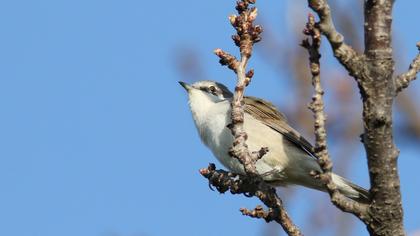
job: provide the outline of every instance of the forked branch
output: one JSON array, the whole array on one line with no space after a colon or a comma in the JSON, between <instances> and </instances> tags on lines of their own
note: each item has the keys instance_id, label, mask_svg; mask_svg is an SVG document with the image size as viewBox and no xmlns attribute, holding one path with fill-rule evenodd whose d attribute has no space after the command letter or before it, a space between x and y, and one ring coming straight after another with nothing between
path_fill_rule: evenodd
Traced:
<instances>
[{"instance_id":1,"label":"forked branch","mask_svg":"<svg viewBox=\"0 0 420 236\"><path fill-rule=\"evenodd\" d=\"M308 0L309 7L317 13L320 20L318 27L321 33L325 35L331 46L335 56L342 65L346 68L350 75L354 76L357 80L360 76L359 74L363 67L364 57L362 54L358 54L353 48L345 43L343 35L338 32L335 27L332 18L329 4L328 4L327 0Z\"/></svg>"},{"instance_id":2,"label":"forked branch","mask_svg":"<svg viewBox=\"0 0 420 236\"><path fill-rule=\"evenodd\" d=\"M319 48L321 44L321 35L319 25L315 23L315 19L313 15L309 14L306 26L303 32L311 38L303 40L301 46L308 50L309 56L310 67L312 78L312 84L315 90L315 93L309 106L314 115L315 141L315 154L318 159L318 162L322 170L322 173L313 173L315 178L319 178L325 185L327 189L333 204L343 211L351 213L364 220L368 219L367 211L367 207L353 200L349 199L339 192L338 188L332 180L332 167L333 165L329 155L327 143L327 135L325 125L326 117L324 107L323 96L324 92L321 85L320 70L320 60L321 56L319 52Z\"/></svg>"},{"instance_id":3,"label":"forked branch","mask_svg":"<svg viewBox=\"0 0 420 236\"><path fill-rule=\"evenodd\" d=\"M213 185L221 194L229 191L233 194L243 194L248 197L257 196L268 208L267 212L260 206L258 206L252 211L242 208L239 210L245 215L255 218L263 218L266 222L275 221L280 224L288 235L296 236L300 236L302 235L299 229L292 221L288 214L284 209L281 199L277 195L274 188L271 187L263 182L256 183L254 178L247 176L238 176L235 174L222 170L216 170L215 164L210 164L209 167L201 169L200 172L203 176L209 180L209 184Z\"/></svg>"}]
</instances>

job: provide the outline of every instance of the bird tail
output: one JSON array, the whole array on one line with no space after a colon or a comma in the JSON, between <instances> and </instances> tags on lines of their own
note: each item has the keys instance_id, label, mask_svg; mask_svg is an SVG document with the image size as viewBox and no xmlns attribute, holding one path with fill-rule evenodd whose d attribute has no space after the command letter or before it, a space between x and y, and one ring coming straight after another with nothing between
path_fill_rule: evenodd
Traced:
<instances>
[{"instance_id":1,"label":"bird tail","mask_svg":"<svg viewBox=\"0 0 420 236\"><path fill-rule=\"evenodd\" d=\"M355 184L344 178L333 173L332 174L332 178L333 182L337 185L339 191L344 195L349 198L361 203L370 203L370 196L369 191Z\"/></svg>"}]
</instances>

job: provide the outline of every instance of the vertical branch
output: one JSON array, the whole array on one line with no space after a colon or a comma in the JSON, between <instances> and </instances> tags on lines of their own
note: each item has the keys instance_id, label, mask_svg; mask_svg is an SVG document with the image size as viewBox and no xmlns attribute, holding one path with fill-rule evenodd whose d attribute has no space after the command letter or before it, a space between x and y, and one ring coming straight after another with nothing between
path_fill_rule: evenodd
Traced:
<instances>
[{"instance_id":1,"label":"vertical branch","mask_svg":"<svg viewBox=\"0 0 420 236\"><path fill-rule=\"evenodd\" d=\"M391 34L392 12L393 0L383 0L379 1L371 0L365 1L365 25L364 29L365 33L365 53L367 60L366 68L368 72L361 83L363 103L363 111L364 129L363 140L368 159L369 175L370 174L372 203L369 210L376 219L368 225L368 229L372 235L404 235L403 222L403 216L400 187L400 181L398 173L397 159L399 152L394 143L392 127L392 106L395 93L395 89L393 77L394 67L394 62L392 57Z\"/></svg>"},{"instance_id":2,"label":"vertical branch","mask_svg":"<svg viewBox=\"0 0 420 236\"><path fill-rule=\"evenodd\" d=\"M243 127L244 117L244 92L245 88L249 83L254 73L252 69L246 73L247 64L252 54L253 44L260 41L261 39L260 35L262 31L262 27L258 25L252 25L257 15L257 7L249 8L249 5L255 3L255 0L244 0L242 1L238 1L236 8L239 14L238 16L234 15L229 17L230 22L237 32L232 38L240 50L240 61L230 54L220 49L215 49L214 53L220 58L219 62L235 72L237 76L237 81L231 105L231 118L232 122L228 127L230 128L231 132L234 137L234 141L229 153L234 158L238 159L244 167L245 173L251 176L257 177L258 173L254 164L268 152L268 148L262 147L258 152L250 152L246 143L247 137Z\"/></svg>"},{"instance_id":3,"label":"vertical branch","mask_svg":"<svg viewBox=\"0 0 420 236\"><path fill-rule=\"evenodd\" d=\"M249 4L254 4L256 0L244 0L242 1L238 1L236 8L239 14L239 15L233 15L229 17L230 22L236 30L237 34L233 35L232 38L240 50L240 60L238 61L235 57L220 49L216 49L214 52L220 59L220 63L227 66L237 74L237 81L231 105L231 118L232 122L228 127L230 128L231 132L234 137L234 141L229 153L234 158L238 159L244 167L245 173L256 178L258 173L254 164L267 153L269 149L262 147L258 152L250 152L246 143L247 137L243 127L244 119L244 92L245 88L249 83L253 75L253 70L246 72L247 63L252 54L253 44L261 40L260 35L262 31L262 27L258 25L252 25L257 15L257 7L249 8Z\"/></svg>"},{"instance_id":4,"label":"vertical branch","mask_svg":"<svg viewBox=\"0 0 420 236\"><path fill-rule=\"evenodd\" d=\"M362 137L367 155L371 187L372 202L369 206L370 215L375 216L367 224L369 232L373 235L403 235L402 210L397 163L398 152L393 141L392 128L392 104L396 89L393 80L394 62L392 58L391 35L392 12L393 0L365 0L365 49L364 56L360 57L364 63L350 63L357 66L351 67L338 57L340 61L355 78L359 86L363 101L363 115L364 133ZM310 6L317 12L321 19L320 26L321 32L326 35L336 55L337 46L342 45L342 37L335 33L335 29L333 25L329 7L326 0L308 0ZM352 59L357 58L348 53Z\"/></svg>"},{"instance_id":5,"label":"vertical branch","mask_svg":"<svg viewBox=\"0 0 420 236\"><path fill-rule=\"evenodd\" d=\"M315 142L315 154L318 158L318 162L323 172L324 173L316 173L314 177L319 178L325 185L333 203L335 205L340 209L346 212L349 212L364 220L368 219L367 212L367 207L347 198L339 192L337 186L332 180L332 162L329 156L327 141L327 135L325 125L326 117L324 107L323 96L324 92L321 85L320 70L320 60L321 56L319 52L319 48L321 44L321 35L320 30L316 25L314 16L310 13L308 17L308 22L303 32L311 38L311 41L308 39L303 40L301 46L307 49L309 55L310 69L312 76L312 85L314 86L315 92L309 107L314 114Z\"/></svg>"},{"instance_id":6,"label":"vertical branch","mask_svg":"<svg viewBox=\"0 0 420 236\"><path fill-rule=\"evenodd\" d=\"M327 0L308 0L309 5L318 15L321 19L319 25L322 34L326 36L331 45L336 57L347 70L357 81L363 102L363 119L364 133L362 137L367 156L371 187L370 191L371 201L368 211L371 217L365 222L371 235L404 235L403 222L403 217L397 159L399 152L394 143L392 128L392 105L396 92L409 83L402 79L393 80L394 64L392 56L391 34L392 10L394 0L365 0L364 5L365 20L364 24L365 40L365 50L363 55L359 55L353 52L344 44L342 35L335 30ZM415 61L409 75L405 77L407 81L414 79L412 75L417 70ZM398 87L395 88L395 81Z\"/></svg>"},{"instance_id":7,"label":"vertical branch","mask_svg":"<svg viewBox=\"0 0 420 236\"><path fill-rule=\"evenodd\" d=\"M247 135L243 128L244 118L244 91L253 75L253 70L246 72L247 63L252 54L253 44L261 40L260 35L263 29L258 25L252 25L257 15L257 8L249 8L249 4L254 4L256 0L242 0L237 2L236 8L239 14L238 16L234 15L229 17L230 22L236 30L237 34L231 37L240 50L240 59L239 61L233 56L219 49L214 50L216 55L220 58L220 63L227 66L237 74L237 81L233 98L231 104L231 117L232 123L228 125L234 138L232 146L229 153L232 157L238 159L244 168L246 175L235 180L233 175L220 170L216 170L214 165L210 165L208 168L200 170L200 173L209 180L210 184L216 187L219 192L224 192L229 190L233 193L242 193L248 196L257 196L269 208L267 213L259 205L253 210L241 209L242 213L251 217L262 218L268 222L274 220L280 224L288 235L292 235L297 236L302 235L298 227L294 225L284 208L281 200L277 195L275 189L264 182L261 176L259 176L255 164L261 158L268 152L268 148L263 147L258 151L254 152L250 152L246 143Z\"/></svg>"},{"instance_id":8,"label":"vertical branch","mask_svg":"<svg viewBox=\"0 0 420 236\"><path fill-rule=\"evenodd\" d=\"M246 143L247 137L243 127L244 117L244 102L243 100L245 87L249 84L253 72L248 73L249 77L247 77L246 69L248 61L252 54L253 44L261 40L260 35L262 28L258 25L254 26L253 23L257 15L257 7L249 8L249 4L255 3L255 1L245 0L243 1L238 1L236 8L240 16L233 15L229 17L230 22L237 32L237 34L232 37L236 44L240 50L240 60L236 63L235 70L237 77L237 81L231 105L231 114L232 124L229 126L234 137L233 145L230 151L231 156L238 159L243 164L245 171L248 175L254 176L258 175L255 165L256 161L262 157L269 149L262 148L258 155L254 155L249 151Z\"/></svg>"}]
</instances>

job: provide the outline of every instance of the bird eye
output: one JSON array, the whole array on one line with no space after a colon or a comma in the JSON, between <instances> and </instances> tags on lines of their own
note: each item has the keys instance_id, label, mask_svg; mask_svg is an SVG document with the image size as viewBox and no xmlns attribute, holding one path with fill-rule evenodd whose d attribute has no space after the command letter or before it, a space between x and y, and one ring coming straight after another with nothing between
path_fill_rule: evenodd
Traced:
<instances>
[{"instance_id":1,"label":"bird eye","mask_svg":"<svg viewBox=\"0 0 420 236\"><path fill-rule=\"evenodd\" d=\"M215 86L211 86L210 85L209 90L212 94L215 94L216 93L216 89Z\"/></svg>"}]
</instances>

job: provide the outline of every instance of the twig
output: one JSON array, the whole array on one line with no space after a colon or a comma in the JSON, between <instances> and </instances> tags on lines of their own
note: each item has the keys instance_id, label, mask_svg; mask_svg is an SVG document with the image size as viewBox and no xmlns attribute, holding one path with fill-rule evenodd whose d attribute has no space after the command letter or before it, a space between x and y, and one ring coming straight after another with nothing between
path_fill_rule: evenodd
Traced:
<instances>
[{"instance_id":1,"label":"twig","mask_svg":"<svg viewBox=\"0 0 420 236\"><path fill-rule=\"evenodd\" d=\"M330 8L326 0L308 0L309 7L317 13L320 19L318 26L322 34L326 36L331 46L335 56L342 65L346 68L350 75L354 76L357 81L360 77L359 73L360 74L363 67L364 60L364 56L359 54L351 47L344 42L344 38L335 28L332 18Z\"/></svg>"},{"instance_id":2,"label":"twig","mask_svg":"<svg viewBox=\"0 0 420 236\"><path fill-rule=\"evenodd\" d=\"M233 157L238 159L244 166L245 173L254 177L259 175L254 164L269 150L266 148L262 148L257 152L250 152L246 143L247 135L243 129L244 113L244 104L243 100L245 87L249 84L250 80L253 75L253 70L246 72L247 63L252 54L253 44L261 40L260 35L262 31L262 27L258 25L252 25L257 15L257 7L249 8L249 5L256 2L252 0L243 0L237 2L236 8L239 14L239 15L233 15L229 17L230 22L237 32L237 34L232 36L233 40L240 50L240 59L239 61L232 55L220 49L217 49L213 52L220 58L220 63L227 66L237 74L237 81L233 98L231 104L232 111L231 114L232 124L228 126L230 129L234 138L233 145L229 153Z\"/></svg>"},{"instance_id":3,"label":"twig","mask_svg":"<svg viewBox=\"0 0 420 236\"><path fill-rule=\"evenodd\" d=\"M420 42L418 42L416 46L418 47L419 52L415 58L410 65L408 71L402 74L397 76L395 80L396 86L396 93L400 93L403 89L407 88L410 82L416 79L417 72L418 74L420 70Z\"/></svg>"},{"instance_id":4,"label":"twig","mask_svg":"<svg viewBox=\"0 0 420 236\"><path fill-rule=\"evenodd\" d=\"M297 236L302 235L298 227L293 223L283 206L282 202L275 192L275 189L263 182L256 184L254 179L249 176L239 176L223 170L216 170L215 164L211 164L206 168L201 169L200 172L204 177L208 179L210 184L216 188L221 194L229 191L233 194L243 194L248 197L256 196L269 208L267 213L264 210L257 206L255 210L251 211L241 208L241 212L245 215L256 218L264 218L267 222L274 221L280 224L288 235Z\"/></svg>"},{"instance_id":5,"label":"twig","mask_svg":"<svg viewBox=\"0 0 420 236\"><path fill-rule=\"evenodd\" d=\"M261 218L266 220L266 222L271 222L273 219L273 212L271 208L266 211L264 209L261 205L257 205L254 209L255 210L250 210L245 208L241 208L240 210L244 216L245 215L246 215L252 218Z\"/></svg>"},{"instance_id":6,"label":"twig","mask_svg":"<svg viewBox=\"0 0 420 236\"><path fill-rule=\"evenodd\" d=\"M257 15L257 8L249 8L249 4L255 3L255 1L243 0L245 1L238 1L236 8L240 16L233 15L229 17L230 22L237 32L237 34L232 37L235 43L240 48L240 61L238 61L233 57L219 49L216 49L215 53L221 58L220 63L225 64L237 74L237 81L233 98L231 105L232 111L231 115L232 123L230 127L232 134L234 137L234 142L230 152L231 156L238 159L244 166L245 172L250 175L254 176L258 175L255 165L256 161L262 157L269 149L262 149L257 153L250 153L246 144L247 136L243 128L244 114L243 100L245 87L249 84L250 79L253 74L252 70L248 73L246 73L246 68L248 61L252 54L253 44L259 41L262 30L261 26L254 26L253 23Z\"/></svg>"},{"instance_id":7,"label":"twig","mask_svg":"<svg viewBox=\"0 0 420 236\"><path fill-rule=\"evenodd\" d=\"M256 167L256 162L268 152L268 148L264 147L257 151L250 152L246 143L247 135L243 128L244 116L244 92L245 88L249 83L254 73L252 69L246 73L247 63L252 54L253 44L261 40L260 35L262 31L262 26L252 24L257 15L257 8L249 8L249 4L254 4L256 0L242 0L237 2L236 8L239 14L238 16L234 15L229 17L230 22L237 32L232 38L240 50L240 60L238 61L235 57L220 49L216 49L214 52L220 59L220 63L227 66L237 74L237 81L233 98L231 104L231 117L232 123L228 125L234 138L234 141L229 153L234 158L238 159L244 167L246 175L234 180L232 174L221 170L215 170L215 166L211 165L206 169L200 170L200 173L208 179L211 185L215 186L219 192L224 192L230 190L232 194L241 193L247 196L257 196L263 203L269 207L271 213L264 214L259 210L249 211L241 210L246 215L254 217L263 218L267 221L273 220L279 223L289 235L302 235L297 227L293 223L284 208L281 200L277 195L275 189L264 182L262 178L258 173Z\"/></svg>"},{"instance_id":8,"label":"twig","mask_svg":"<svg viewBox=\"0 0 420 236\"><path fill-rule=\"evenodd\" d=\"M316 24L313 14L309 14L308 21L304 30L304 34L310 36L311 40L307 39L303 40L301 46L307 49L309 56L310 68L312 76L312 85L314 86L315 92L309 107L314 114L315 140L315 154L318 159L318 162L322 170L322 173L312 173L324 183L330 196L331 200L337 207L343 211L352 213L362 219L367 219L367 207L346 197L341 193L339 191L337 186L332 180L332 167L333 165L329 155L327 143L327 135L325 125L326 117L324 107L323 96L324 92L321 85L320 74L320 60L321 56L319 52L319 48L321 43L321 35L320 30Z\"/></svg>"}]
</instances>

